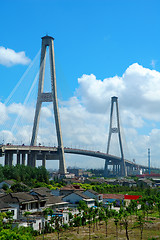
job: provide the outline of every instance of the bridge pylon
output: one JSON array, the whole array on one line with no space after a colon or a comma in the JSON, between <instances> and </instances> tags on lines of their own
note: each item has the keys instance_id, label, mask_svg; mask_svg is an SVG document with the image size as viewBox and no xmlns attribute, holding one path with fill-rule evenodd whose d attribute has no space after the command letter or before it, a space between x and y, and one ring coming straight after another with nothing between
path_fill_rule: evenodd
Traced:
<instances>
[{"instance_id":1,"label":"bridge pylon","mask_svg":"<svg viewBox=\"0 0 160 240\"><path fill-rule=\"evenodd\" d=\"M66 169L64 151L61 129L59 112L58 107L57 93L56 84L55 60L54 53L54 38L49 36L43 36L42 39L41 53L40 66L39 78L38 93L36 107L34 121L32 133L31 143L29 144L34 147L37 143L37 137L39 125L40 116L41 108L43 102L52 102L53 104L53 109L54 113L56 130L58 146L59 164L59 171L60 175L65 175L66 173ZM46 53L47 47L49 48L50 62L51 82L51 92L43 92L44 84L45 67L46 59Z\"/></svg>"},{"instance_id":2,"label":"bridge pylon","mask_svg":"<svg viewBox=\"0 0 160 240\"><path fill-rule=\"evenodd\" d=\"M122 142L120 127L119 112L118 101L118 97L114 96L111 99L111 106L110 119L110 123L108 139L107 150L107 154L109 154L111 140L112 134L118 134L119 143L121 158L121 162L120 164L115 161L114 163L113 159L111 164L110 163L110 161L109 160L105 160L105 165L104 174L107 178L108 174L108 165L112 165L113 165L113 175L126 176L127 176L127 171L124 156ZM117 125L113 126L113 116L114 110L115 108L116 120L116 124Z\"/></svg>"}]
</instances>

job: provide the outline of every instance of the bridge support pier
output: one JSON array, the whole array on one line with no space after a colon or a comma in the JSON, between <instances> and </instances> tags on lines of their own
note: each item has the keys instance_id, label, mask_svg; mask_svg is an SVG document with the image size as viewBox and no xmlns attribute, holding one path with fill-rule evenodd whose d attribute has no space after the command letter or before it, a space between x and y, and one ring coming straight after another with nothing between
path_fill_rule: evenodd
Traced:
<instances>
[{"instance_id":1,"label":"bridge support pier","mask_svg":"<svg viewBox=\"0 0 160 240\"><path fill-rule=\"evenodd\" d=\"M31 166L31 154L29 152L27 155L27 166Z\"/></svg>"},{"instance_id":2,"label":"bridge support pier","mask_svg":"<svg viewBox=\"0 0 160 240\"><path fill-rule=\"evenodd\" d=\"M118 165L116 163L116 175L118 175Z\"/></svg>"},{"instance_id":3,"label":"bridge support pier","mask_svg":"<svg viewBox=\"0 0 160 240\"><path fill-rule=\"evenodd\" d=\"M117 173L119 177L120 174L120 165L118 163L118 172Z\"/></svg>"},{"instance_id":4,"label":"bridge support pier","mask_svg":"<svg viewBox=\"0 0 160 240\"><path fill-rule=\"evenodd\" d=\"M32 167L36 167L37 154L31 154L31 165Z\"/></svg>"},{"instance_id":5,"label":"bridge support pier","mask_svg":"<svg viewBox=\"0 0 160 240\"><path fill-rule=\"evenodd\" d=\"M25 165L25 155L26 154L22 153L22 165Z\"/></svg>"},{"instance_id":6,"label":"bridge support pier","mask_svg":"<svg viewBox=\"0 0 160 240\"><path fill-rule=\"evenodd\" d=\"M20 165L20 153L17 153L17 165Z\"/></svg>"},{"instance_id":7,"label":"bridge support pier","mask_svg":"<svg viewBox=\"0 0 160 240\"><path fill-rule=\"evenodd\" d=\"M12 166L13 164L13 154L11 153L9 153L9 166Z\"/></svg>"},{"instance_id":8,"label":"bridge support pier","mask_svg":"<svg viewBox=\"0 0 160 240\"><path fill-rule=\"evenodd\" d=\"M9 154L7 153L5 153L5 160L4 165L9 165Z\"/></svg>"},{"instance_id":9,"label":"bridge support pier","mask_svg":"<svg viewBox=\"0 0 160 240\"><path fill-rule=\"evenodd\" d=\"M42 166L46 168L46 154L44 154L43 157L42 162Z\"/></svg>"},{"instance_id":10,"label":"bridge support pier","mask_svg":"<svg viewBox=\"0 0 160 240\"><path fill-rule=\"evenodd\" d=\"M113 165L113 174L115 177L116 174L116 170L115 172L116 168L115 170L116 165L114 163Z\"/></svg>"},{"instance_id":11,"label":"bridge support pier","mask_svg":"<svg viewBox=\"0 0 160 240\"><path fill-rule=\"evenodd\" d=\"M104 173L104 177L108 177L109 173L109 171L108 167L109 163L108 160L105 160L105 164Z\"/></svg>"}]
</instances>

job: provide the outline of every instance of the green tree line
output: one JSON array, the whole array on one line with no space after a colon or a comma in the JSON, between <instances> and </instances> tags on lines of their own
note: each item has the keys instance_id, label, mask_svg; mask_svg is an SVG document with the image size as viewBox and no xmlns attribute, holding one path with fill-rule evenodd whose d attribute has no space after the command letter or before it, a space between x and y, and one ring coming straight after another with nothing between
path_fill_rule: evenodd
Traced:
<instances>
[{"instance_id":1,"label":"green tree line","mask_svg":"<svg viewBox=\"0 0 160 240\"><path fill-rule=\"evenodd\" d=\"M7 179L8 180L12 179L17 181L18 182L23 182L28 184L26 185L32 185L32 184L35 180L35 178L37 182L41 182L44 183L49 184L49 174L47 170L43 167L42 166L40 167L35 168L28 166L21 165L11 166L6 165L4 166L0 165L0 182Z\"/></svg>"}]
</instances>

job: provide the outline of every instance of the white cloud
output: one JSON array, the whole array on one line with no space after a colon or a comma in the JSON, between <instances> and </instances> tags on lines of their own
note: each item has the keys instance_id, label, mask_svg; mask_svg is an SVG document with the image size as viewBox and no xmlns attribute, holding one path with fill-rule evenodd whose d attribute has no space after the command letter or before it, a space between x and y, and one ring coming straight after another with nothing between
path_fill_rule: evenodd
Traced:
<instances>
[{"instance_id":1,"label":"white cloud","mask_svg":"<svg viewBox=\"0 0 160 240\"><path fill-rule=\"evenodd\" d=\"M110 105L112 96L118 96L121 120L124 152L127 159L131 160L134 158L139 163L147 165L147 149L151 147L151 162L152 166L158 166L158 161L160 152L160 112L159 108L160 104L160 95L158 89L160 89L160 72L145 68L136 63L128 67L122 76L117 76L110 78L106 78L103 80L97 80L95 75L84 75L78 79L79 86L75 95L71 97L68 101L61 102L60 107L60 114L64 146L88 149L106 152L109 127ZM28 123L23 126L18 124L15 138L28 143L31 137L34 113L33 109L23 106L23 104L13 104L6 108L1 103L0 110L5 117L4 120L10 118L14 114L23 114L23 123ZM53 113L53 106L50 104L42 108L40 124L37 142L53 145L56 143L56 134L54 120L52 117ZM76 165L80 167L92 166L103 167L105 161L89 158L83 161L84 157L77 157L73 155L67 155L67 165ZM118 140L115 139L111 150L117 154L119 151ZM52 166L52 163L48 162L49 166ZM125 132L125 138L123 134Z\"/></svg>"},{"instance_id":2,"label":"white cloud","mask_svg":"<svg viewBox=\"0 0 160 240\"><path fill-rule=\"evenodd\" d=\"M8 67L19 64L26 65L28 65L29 64L31 60L27 57L26 56L24 51L19 52L15 52L14 50L0 46L0 64L1 64Z\"/></svg>"}]
</instances>

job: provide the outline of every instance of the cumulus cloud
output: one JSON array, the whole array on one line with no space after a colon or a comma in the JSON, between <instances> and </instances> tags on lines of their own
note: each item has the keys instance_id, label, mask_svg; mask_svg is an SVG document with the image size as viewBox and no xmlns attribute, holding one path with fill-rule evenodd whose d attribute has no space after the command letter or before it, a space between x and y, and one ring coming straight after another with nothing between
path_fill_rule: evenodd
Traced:
<instances>
[{"instance_id":1,"label":"cumulus cloud","mask_svg":"<svg viewBox=\"0 0 160 240\"><path fill-rule=\"evenodd\" d=\"M109 127L110 105L112 96L117 96L119 101L121 128L123 143L125 157L130 160L135 159L137 163L147 165L147 149L151 147L151 166L158 166L160 143L160 112L159 108L160 104L160 72L145 68L137 63L135 63L128 67L122 76L115 76L111 78L97 79L94 74L89 75L83 74L78 80L79 85L74 96L71 97L68 101L60 102L60 114L64 146L88 149L106 152ZM33 122L34 109L23 106L23 104L12 104L6 108L4 105L0 104L0 111L5 116L2 122L9 118L9 116L19 113L26 123L24 126L18 125L15 139L23 139L27 144L30 141ZM53 112L53 107L51 103L42 107L41 116L37 142L47 145L53 145L57 143ZM92 158L83 161L84 157L76 157L73 155L67 155L67 165L75 165L81 167L86 167L91 165L95 167L104 167L104 161ZM112 153L119 154L119 149L118 140L114 139ZM47 163L51 166L53 163Z\"/></svg>"},{"instance_id":2,"label":"cumulus cloud","mask_svg":"<svg viewBox=\"0 0 160 240\"><path fill-rule=\"evenodd\" d=\"M20 64L24 65L28 65L29 64L31 60L27 57L26 56L24 51L19 52L15 52L14 50L0 46L0 64L4 65L5 66L10 67L14 65Z\"/></svg>"}]
</instances>

